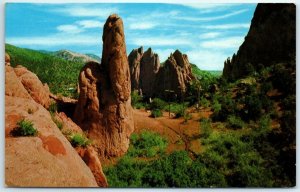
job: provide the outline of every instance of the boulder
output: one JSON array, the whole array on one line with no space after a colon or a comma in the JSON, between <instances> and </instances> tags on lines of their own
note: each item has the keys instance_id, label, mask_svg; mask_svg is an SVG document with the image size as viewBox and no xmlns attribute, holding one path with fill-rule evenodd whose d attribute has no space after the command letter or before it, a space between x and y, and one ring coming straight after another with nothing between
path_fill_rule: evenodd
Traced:
<instances>
[{"instance_id":1,"label":"boulder","mask_svg":"<svg viewBox=\"0 0 300 192\"><path fill-rule=\"evenodd\" d=\"M104 26L103 35L103 48L101 65L95 62L90 62L85 65L81 71L79 77L79 88L80 92L78 102L74 114L74 119L81 128L88 133L88 137L93 140L99 155L103 157L107 157L120 156L126 153L129 146L129 138L134 129L131 102L131 87L130 74L126 51L125 39L122 19L118 16L116 14L109 16Z\"/></svg>"},{"instance_id":2,"label":"boulder","mask_svg":"<svg viewBox=\"0 0 300 192\"><path fill-rule=\"evenodd\" d=\"M233 55L231 59L227 59L224 64L223 75L225 78L231 81L236 80L262 68L278 63L294 60L295 59L296 43L296 8L295 4L287 3L275 3L273 4L258 4L254 13L250 28L246 37L239 49L237 53Z\"/></svg>"}]
</instances>

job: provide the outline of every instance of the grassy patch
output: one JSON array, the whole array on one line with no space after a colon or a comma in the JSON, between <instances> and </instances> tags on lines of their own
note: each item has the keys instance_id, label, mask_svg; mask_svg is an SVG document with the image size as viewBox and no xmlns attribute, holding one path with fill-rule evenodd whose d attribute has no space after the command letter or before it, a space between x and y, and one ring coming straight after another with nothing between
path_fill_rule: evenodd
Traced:
<instances>
[{"instance_id":1,"label":"grassy patch","mask_svg":"<svg viewBox=\"0 0 300 192\"><path fill-rule=\"evenodd\" d=\"M164 152L166 148L168 143L166 139L162 137L157 133L152 132L148 131L144 131L140 134L132 134L130 140L130 146L127 155L133 157L151 157L155 156Z\"/></svg>"},{"instance_id":2,"label":"grassy patch","mask_svg":"<svg viewBox=\"0 0 300 192\"><path fill-rule=\"evenodd\" d=\"M71 143L73 147L86 147L92 143L91 140L90 140L83 134L78 133L74 133L69 136L70 143Z\"/></svg>"},{"instance_id":3,"label":"grassy patch","mask_svg":"<svg viewBox=\"0 0 300 192\"><path fill-rule=\"evenodd\" d=\"M36 136L38 132L37 129L36 130L33 126L33 123L32 122L28 120L23 119L18 122L17 123L17 128L16 128L12 131L12 135L15 136Z\"/></svg>"}]
</instances>

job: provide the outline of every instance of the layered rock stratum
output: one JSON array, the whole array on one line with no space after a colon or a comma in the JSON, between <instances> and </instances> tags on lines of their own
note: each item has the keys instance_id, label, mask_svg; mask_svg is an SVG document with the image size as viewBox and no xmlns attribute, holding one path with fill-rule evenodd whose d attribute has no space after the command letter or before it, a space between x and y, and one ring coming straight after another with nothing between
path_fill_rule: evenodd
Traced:
<instances>
[{"instance_id":1,"label":"layered rock stratum","mask_svg":"<svg viewBox=\"0 0 300 192\"><path fill-rule=\"evenodd\" d=\"M235 80L249 74L250 71L254 70L258 70L263 67L269 66L277 63L289 61L295 59L296 41L296 8L294 4L274 3L276 4L258 4L254 13L254 14L249 31L237 53L233 55L231 59L227 59L224 64L223 76L229 80Z\"/></svg>"},{"instance_id":2,"label":"layered rock stratum","mask_svg":"<svg viewBox=\"0 0 300 192\"><path fill-rule=\"evenodd\" d=\"M126 153L129 146L129 138L134 129L131 101L131 86L130 73L126 51L125 39L122 19L116 14L109 16L104 26L103 35L103 48L101 65L95 62L89 62L81 70L79 78L79 88L80 92L78 102L74 114L74 118L79 126L88 133L89 138L93 140L99 155L103 157L107 157L120 156Z\"/></svg>"}]
</instances>

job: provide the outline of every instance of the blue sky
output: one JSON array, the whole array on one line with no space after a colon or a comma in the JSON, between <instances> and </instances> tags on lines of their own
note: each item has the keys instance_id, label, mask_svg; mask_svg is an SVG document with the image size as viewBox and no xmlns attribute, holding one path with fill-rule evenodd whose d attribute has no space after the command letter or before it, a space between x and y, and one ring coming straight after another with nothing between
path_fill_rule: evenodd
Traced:
<instances>
[{"instance_id":1,"label":"blue sky","mask_svg":"<svg viewBox=\"0 0 300 192\"><path fill-rule=\"evenodd\" d=\"M237 51L249 29L255 8L257 4L173 4L125 3L121 4L113 3L109 4L105 3L91 4L36 4L6 3L5 34L5 42L21 47L42 50L47 50L54 51L62 49L68 49L76 52L85 53L91 53L101 56L102 50L102 36L103 26L108 16L113 13L116 13L122 17L124 25L127 50L127 55L134 49L144 45L144 51L150 47L158 54L161 62L165 61L169 55L177 49L187 54L191 63L195 63L200 69L209 70L222 70L224 61L228 57Z\"/></svg>"}]
</instances>

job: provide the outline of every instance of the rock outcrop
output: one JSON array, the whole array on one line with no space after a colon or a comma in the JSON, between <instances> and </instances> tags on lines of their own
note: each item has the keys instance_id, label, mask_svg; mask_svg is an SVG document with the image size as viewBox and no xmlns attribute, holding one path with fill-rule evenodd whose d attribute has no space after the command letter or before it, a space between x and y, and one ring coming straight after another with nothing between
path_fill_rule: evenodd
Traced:
<instances>
[{"instance_id":1,"label":"rock outcrop","mask_svg":"<svg viewBox=\"0 0 300 192\"><path fill-rule=\"evenodd\" d=\"M108 187L108 184L105 176L102 170L102 166L97 153L93 147L89 146L86 148L79 148L77 149L78 153L84 161L88 166L94 175L95 178L98 185L104 187Z\"/></svg>"},{"instance_id":2,"label":"rock outcrop","mask_svg":"<svg viewBox=\"0 0 300 192\"><path fill-rule=\"evenodd\" d=\"M188 83L196 78L194 76L192 73L190 64L187 55L183 54L177 49L173 54L172 53L165 63L163 67L162 65L161 67L158 55L154 53L150 47L144 54L141 47L132 51L129 56L129 63L131 70L132 90L137 90L141 92L144 96L148 97L163 96L166 94L166 90L173 91L179 99L185 93Z\"/></svg>"},{"instance_id":3,"label":"rock outcrop","mask_svg":"<svg viewBox=\"0 0 300 192\"><path fill-rule=\"evenodd\" d=\"M97 187L98 185L92 172L54 123L49 112L40 104L33 97L31 90L37 90L41 82L37 83L31 84L27 90L22 83L25 78L22 74L16 75L22 68L15 70L6 64L5 83L5 182L7 186L14 187ZM37 129L39 135L32 137L18 137L12 136L12 132L17 126L17 122L23 119L33 122L33 127ZM26 74L28 71L24 69Z\"/></svg>"},{"instance_id":4,"label":"rock outcrop","mask_svg":"<svg viewBox=\"0 0 300 192\"><path fill-rule=\"evenodd\" d=\"M141 59L143 55L143 47L140 47L140 48L132 50L128 57L128 61L130 66L131 86L131 89L133 90L137 90L141 87L139 87L140 77L140 65Z\"/></svg>"},{"instance_id":5,"label":"rock outcrop","mask_svg":"<svg viewBox=\"0 0 300 192\"><path fill-rule=\"evenodd\" d=\"M5 63L6 65L10 65L10 58L9 54L5 53Z\"/></svg>"},{"instance_id":6,"label":"rock outcrop","mask_svg":"<svg viewBox=\"0 0 300 192\"><path fill-rule=\"evenodd\" d=\"M98 151L97 152L103 157L121 156L126 152L129 146L129 138L134 129L130 94L131 90L130 72L126 52L125 37L124 35L122 19L118 16L116 14L109 16L104 26L103 37L103 48L101 65L94 62L87 63L80 72L79 81L79 87L80 91L78 103L75 110L74 119L81 128L87 132L90 139L92 139Z\"/></svg>"},{"instance_id":7,"label":"rock outcrop","mask_svg":"<svg viewBox=\"0 0 300 192\"><path fill-rule=\"evenodd\" d=\"M156 76L158 72L160 67L160 63L158 55L154 53L153 52L151 48L149 48L143 55L141 59L140 72L140 89L141 89L143 94L146 95L153 95L155 92L155 82Z\"/></svg>"},{"instance_id":8,"label":"rock outcrop","mask_svg":"<svg viewBox=\"0 0 300 192\"><path fill-rule=\"evenodd\" d=\"M178 49L174 53L169 56L164 65L160 70L156 81L156 92L161 93L165 93L166 90L170 90L175 92L173 93L177 95L177 97L184 97L187 87L190 81L195 80L195 78L191 70L191 66L189 62L188 58L186 54L182 54Z\"/></svg>"},{"instance_id":9,"label":"rock outcrop","mask_svg":"<svg viewBox=\"0 0 300 192\"><path fill-rule=\"evenodd\" d=\"M14 69L15 73L20 80L24 87L30 95L36 102L40 104L46 108L48 108L50 104L50 91L48 85L46 84L43 85L36 75L22 66L19 65L15 68Z\"/></svg>"},{"instance_id":10,"label":"rock outcrop","mask_svg":"<svg viewBox=\"0 0 300 192\"><path fill-rule=\"evenodd\" d=\"M258 4L253 17L249 31L243 43L240 47L237 53L233 55L231 59L227 59L224 64L223 76L229 80L235 80L249 74L252 70L256 71L265 66L269 66L275 63L289 61L295 58L296 42L296 6L293 4L284 4L276 3L274 4Z\"/></svg>"}]
</instances>

